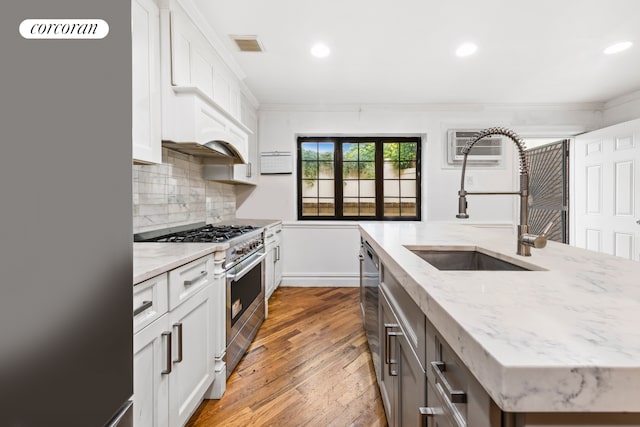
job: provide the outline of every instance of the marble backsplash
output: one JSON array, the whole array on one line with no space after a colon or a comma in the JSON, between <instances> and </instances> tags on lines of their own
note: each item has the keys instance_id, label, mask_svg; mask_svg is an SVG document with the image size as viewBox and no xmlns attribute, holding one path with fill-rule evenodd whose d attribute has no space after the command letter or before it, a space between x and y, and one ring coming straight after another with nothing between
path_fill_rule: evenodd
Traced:
<instances>
[{"instance_id":1,"label":"marble backsplash","mask_svg":"<svg viewBox=\"0 0 640 427\"><path fill-rule=\"evenodd\" d=\"M163 148L162 157L162 164L152 165L133 165L133 229L135 233L204 221L214 223L235 218L236 194L234 185L206 180L202 179L203 165L199 158Z\"/></svg>"}]
</instances>

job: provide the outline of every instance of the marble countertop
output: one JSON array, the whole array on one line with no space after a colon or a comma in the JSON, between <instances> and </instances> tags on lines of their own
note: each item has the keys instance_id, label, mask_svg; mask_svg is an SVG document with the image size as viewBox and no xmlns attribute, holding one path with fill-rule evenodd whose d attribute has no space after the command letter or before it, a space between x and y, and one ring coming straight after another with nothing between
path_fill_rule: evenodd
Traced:
<instances>
[{"instance_id":1,"label":"marble countertop","mask_svg":"<svg viewBox=\"0 0 640 427\"><path fill-rule=\"evenodd\" d=\"M201 257L217 251L225 250L229 247L229 243L167 243L145 242L143 243L133 243L133 284L135 285L141 282Z\"/></svg>"},{"instance_id":2,"label":"marble countertop","mask_svg":"<svg viewBox=\"0 0 640 427\"><path fill-rule=\"evenodd\" d=\"M532 249L532 257L516 256L516 236L511 229L486 228L440 223L381 222L360 224L361 233L377 252L382 262L396 277L502 410L513 412L640 412L640 263L552 242L543 249ZM486 253L543 271L440 271L411 252L405 245L421 246L482 248Z\"/></svg>"}]
</instances>

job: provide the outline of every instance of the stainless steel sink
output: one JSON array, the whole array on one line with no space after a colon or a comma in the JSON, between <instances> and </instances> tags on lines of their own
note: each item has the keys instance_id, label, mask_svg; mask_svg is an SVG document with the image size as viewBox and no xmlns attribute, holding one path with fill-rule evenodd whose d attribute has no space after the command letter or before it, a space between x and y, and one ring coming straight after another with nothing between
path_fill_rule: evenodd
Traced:
<instances>
[{"instance_id":1,"label":"stainless steel sink","mask_svg":"<svg viewBox=\"0 0 640 427\"><path fill-rule=\"evenodd\" d=\"M440 270L450 270L497 271L530 271L532 270L497 258L475 250L435 250L415 249L407 248L433 266Z\"/></svg>"}]
</instances>

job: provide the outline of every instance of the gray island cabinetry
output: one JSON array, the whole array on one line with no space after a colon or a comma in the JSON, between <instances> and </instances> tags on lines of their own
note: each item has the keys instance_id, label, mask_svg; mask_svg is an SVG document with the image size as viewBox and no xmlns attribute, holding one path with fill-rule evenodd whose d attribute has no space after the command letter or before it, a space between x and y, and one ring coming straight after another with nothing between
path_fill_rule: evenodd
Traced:
<instances>
[{"instance_id":1,"label":"gray island cabinetry","mask_svg":"<svg viewBox=\"0 0 640 427\"><path fill-rule=\"evenodd\" d=\"M389 426L488 427L579 427L640 426L640 332L636 326L640 320L640 289L636 284L640 271L640 263L552 242L543 250L532 250L532 256L526 258L515 255L512 229L491 229L462 225L410 222L360 223L361 237L379 257L378 342L380 353L375 369ZM476 253L493 260L490 267L479 263L464 271L459 265L453 268L424 254Z\"/></svg>"}]
</instances>

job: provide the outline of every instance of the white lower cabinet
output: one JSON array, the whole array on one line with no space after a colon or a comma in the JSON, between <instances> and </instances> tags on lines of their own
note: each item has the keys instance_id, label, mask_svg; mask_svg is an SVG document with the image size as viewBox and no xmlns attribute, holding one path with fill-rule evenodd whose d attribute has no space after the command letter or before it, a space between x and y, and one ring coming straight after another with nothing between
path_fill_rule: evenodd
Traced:
<instances>
[{"instance_id":1,"label":"white lower cabinet","mask_svg":"<svg viewBox=\"0 0 640 427\"><path fill-rule=\"evenodd\" d=\"M213 347L212 318L220 308L212 306L213 256L208 255L134 286L134 305L137 309L134 318L134 427L183 427L201 402L207 390L213 383L215 362Z\"/></svg>"},{"instance_id":2,"label":"white lower cabinet","mask_svg":"<svg viewBox=\"0 0 640 427\"><path fill-rule=\"evenodd\" d=\"M173 370L169 377L169 426L183 426L202 400L204 394L213 379L213 364L214 360L210 348L210 302L208 289L204 289L170 313L174 349L172 358Z\"/></svg>"},{"instance_id":3,"label":"white lower cabinet","mask_svg":"<svg viewBox=\"0 0 640 427\"><path fill-rule=\"evenodd\" d=\"M265 304L272 294L282 281L282 263L281 259L282 241L282 226L279 222L278 224L268 227L265 231L264 239L265 251L267 255L265 259ZM268 303L264 305L267 307Z\"/></svg>"},{"instance_id":4,"label":"white lower cabinet","mask_svg":"<svg viewBox=\"0 0 640 427\"><path fill-rule=\"evenodd\" d=\"M171 367L171 341L169 315L165 314L150 325L134 335L134 425L138 427L151 426L168 427L168 399L169 381L168 372Z\"/></svg>"}]
</instances>

